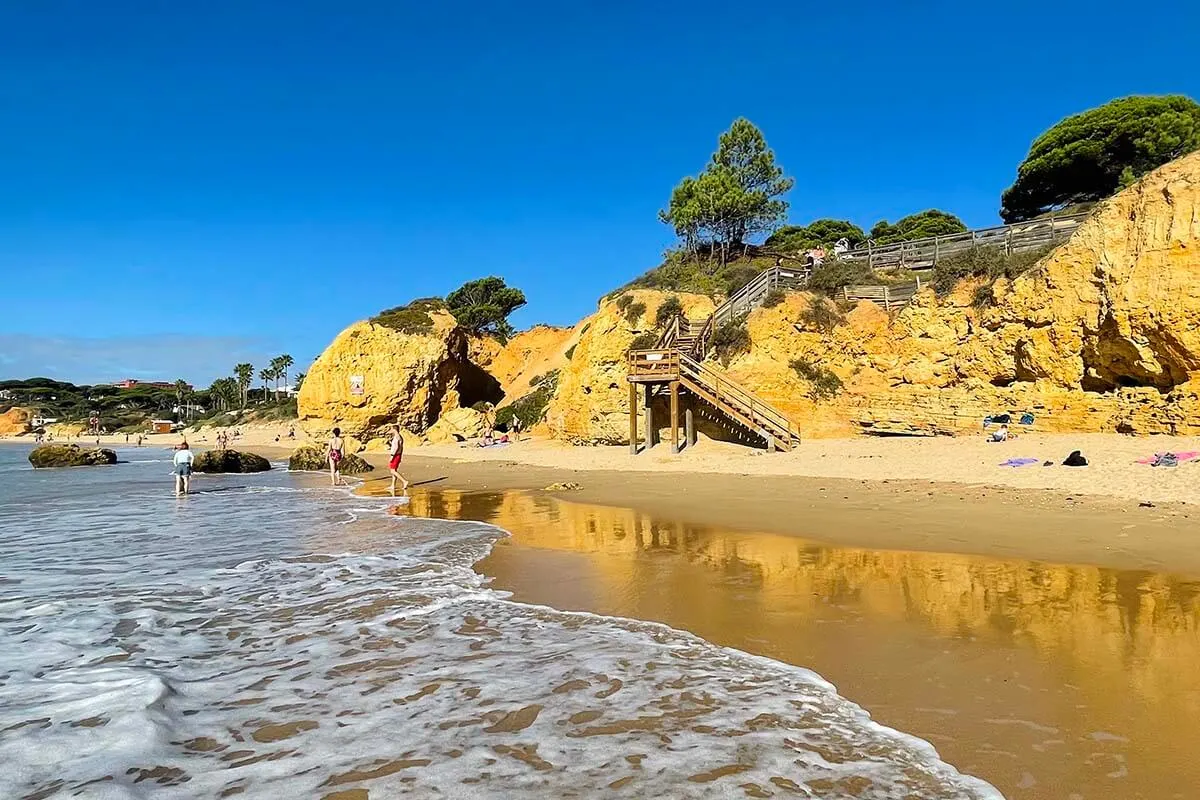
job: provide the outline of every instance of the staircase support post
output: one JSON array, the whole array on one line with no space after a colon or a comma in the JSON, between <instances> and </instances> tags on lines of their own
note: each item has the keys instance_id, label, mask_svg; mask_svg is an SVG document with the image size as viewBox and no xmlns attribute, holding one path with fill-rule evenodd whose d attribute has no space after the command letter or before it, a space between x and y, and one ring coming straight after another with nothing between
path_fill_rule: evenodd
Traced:
<instances>
[{"instance_id":1,"label":"staircase support post","mask_svg":"<svg viewBox=\"0 0 1200 800\"><path fill-rule=\"evenodd\" d=\"M678 454L681 450L678 437L679 431L679 381L672 381L670 384L670 419L671 441L671 450L672 454Z\"/></svg>"},{"instance_id":2,"label":"staircase support post","mask_svg":"<svg viewBox=\"0 0 1200 800\"><path fill-rule=\"evenodd\" d=\"M693 411L690 402L685 410L685 444L688 448L695 446L696 440L693 416Z\"/></svg>"},{"instance_id":3,"label":"staircase support post","mask_svg":"<svg viewBox=\"0 0 1200 800\"><path fill-rule=\"evenodd\" d=\"M652 405L651 384L645 384L645 397L644 412L646 433L645 434L645 450L652 448L657 442L657 432L654 423Z\"/></svg>"},{"instance_id":4,"label":"staircase support post","mask_svg":"<svg viewBox=\"0 0 1200 800\"><path fill-rule=\"evenodd\" d=\"M637 394L637 383L629 382L629 442L631 455L636 455L638 451L637 430L638 399Z\"/></svg>"}]
</instances>

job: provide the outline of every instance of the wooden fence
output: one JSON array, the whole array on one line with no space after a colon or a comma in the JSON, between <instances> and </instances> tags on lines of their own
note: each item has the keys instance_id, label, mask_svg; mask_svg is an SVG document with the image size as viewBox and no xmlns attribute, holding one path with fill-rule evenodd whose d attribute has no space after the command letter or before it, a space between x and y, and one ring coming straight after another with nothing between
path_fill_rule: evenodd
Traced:
<instances>
[{"instance_id":1,"label":"wooden fence","mask_svg":"<svg viewBox=\"0 0 1200 800\"><path fill-rule=\"evenodd\" d=\"M863 285L845 286L842 291L843 297L846 301L853 302L864 300L871 301L889 311L902 309L922 287L922 283L919 278L913 283L892 286L876 285Z\"/></svg>"},{"instance_id":2,"label":"wooden fence","mask_svg":"<svg viewBox=\"0 0 1200 800\"><path fill-rule=\"evenodd\" d=\"M1074 214L1060 216L1051 215L1042 219L943 236L938 236L879 246L871 244L843 253L840 258L845 261L865 261L871 269L885 271L900 269L930 270L940 259L979 247L1001 247L1006 254L1039 249L1064 242L1089 214Z\"/></svg>"}]
</instances>

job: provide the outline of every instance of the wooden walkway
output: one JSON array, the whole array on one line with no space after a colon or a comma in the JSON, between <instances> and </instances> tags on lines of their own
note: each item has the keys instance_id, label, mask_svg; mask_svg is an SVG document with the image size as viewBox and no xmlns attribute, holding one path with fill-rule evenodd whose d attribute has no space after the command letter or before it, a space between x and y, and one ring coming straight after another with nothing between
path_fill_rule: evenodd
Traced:
<instances>
[{"instance_id":1,"label":"wooden walkway","mask_svg":"<svg viewBox=\"0 0 1200 800\"><path fill-rule=\"evenodd\" d=\"M879 246L869 245L843 253L840 259L848 261L865 261L872 270L886 271L905 269L917 271L930 270L940 259L980 247L1001 247L1007 254L1034 250L1059 244L1067 239L1089 215L1085 213L1059 216L1051 215L1042 219L1008 225L979 229L963 233L932 237Z\"/></svg>"},{"instance_id":2,"label":"wooden walkway","mask_svg":"<svg viewBox=\"0 0 1200 800\"><path fill-rule=\"evenodd\" d=\"M873 302L882 307L887 311L896 311L904 308L921 289L923 285L919 277L912 283L888 286L884 285L855 285L843 287L842 293L843 299L849 302L868 301Z\"/></svg>"},{"instance_id":3,"label":"wooden walkway","mask_svg":"<svg viewBox=\"0 0 1200 800\"><path fill-rule=\"evenodd\" d=\"M644 386L645 446L654 446L657 434L652 408L654 397L668 394L672 452L680 452L680 394L682 390L719 412L724 418L763 440L769 449L789 450L801 443L798 427L785 415L732 380L721 371L705 363L716 330L759 307L774 289L803 289L810 274L805 268L782 266L782 261L797 262L796 254L776 254L780 264L762 272L718 306L705 321L692 321L681 315L671 321L654 348L629 352L630 452L638 452L638 386ZM883 271L905 269L918 272L931 269L941 259L979 247L1002 247L1006 253L1029 251L1058 244L1067 239L1088 215L1051 216L1033 221L875 247L871 245L841 254L842 260L866 262L871 268ZM905 307L923 286L919 274L913 283L891 286L844 286L842 294L847 301L869 300L890 311ZM683 430L686 445L695 444L693 411L690 406L684 409Z\"/></svg>"}]
</instances>

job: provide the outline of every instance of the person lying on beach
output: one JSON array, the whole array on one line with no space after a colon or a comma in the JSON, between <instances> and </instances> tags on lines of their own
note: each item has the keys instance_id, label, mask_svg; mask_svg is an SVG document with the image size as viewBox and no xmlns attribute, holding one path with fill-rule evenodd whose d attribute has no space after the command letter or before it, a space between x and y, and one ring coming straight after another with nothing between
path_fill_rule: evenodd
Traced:
<instances>
[{"instance_id":1,"label":"person lying on beach","mask_svg":"<svg viewBox=\"0 0 1200 800\"><path fill-rule=\"evenodd\" d=\"M988 438L988 442L1003 442L1015 437L1011 436L1007 424L1001 424L1000 428L990 434Z\"/></svg>"},{"instance_id":2,"label":"person lying on beach","mask_svg":"<svg viewBox=\"0 0 1200 800\"><path fill-rule=\"evenodd\" d=\"M190 477L194 460L194 455L190 450L187 442L183 441L178 447L173 458L175 478L175 495L188 494L190 490Z\"/></svg>"},{"instance_id":3,"label":"person lying on beach","mask_svg":"<svg viewBox=\"0 0 1200 800\"><path fill-rule=\"evenodd\" d=\"M340 464L344 455L344 441L340 435L340 429L336 427L332 429L332 435L328 443L328 449L327 456L330 467L331 481L332 485L339 485L342 481L340 471Z\"/></svg>"}]
</instances>

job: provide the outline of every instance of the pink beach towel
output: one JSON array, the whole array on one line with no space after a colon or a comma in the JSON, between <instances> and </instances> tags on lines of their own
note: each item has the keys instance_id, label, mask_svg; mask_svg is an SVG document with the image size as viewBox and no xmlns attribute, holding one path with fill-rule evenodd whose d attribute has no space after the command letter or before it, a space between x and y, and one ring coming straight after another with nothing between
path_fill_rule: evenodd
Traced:
<instances>
[{"instance_id":1,"label":"pink beach towel","mask_svg":"<svg viewBox=\"0 0 1200 800\"><path fill-rule=\"evenodd\" d=\"M1193 460L1200 458L1200 452L1194 451L1187 451L1175 453L1178 462L1183 462ZM1135 463L1148 465L1153 463L1158 456L1158 454L1137 460Z\"/></svg>"}]
</instances>

